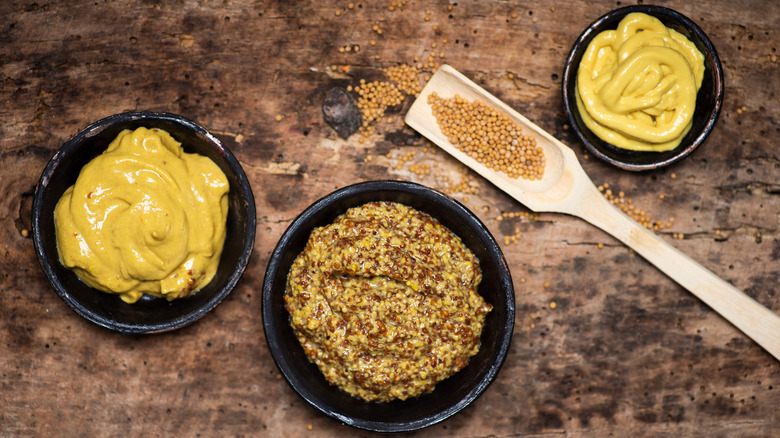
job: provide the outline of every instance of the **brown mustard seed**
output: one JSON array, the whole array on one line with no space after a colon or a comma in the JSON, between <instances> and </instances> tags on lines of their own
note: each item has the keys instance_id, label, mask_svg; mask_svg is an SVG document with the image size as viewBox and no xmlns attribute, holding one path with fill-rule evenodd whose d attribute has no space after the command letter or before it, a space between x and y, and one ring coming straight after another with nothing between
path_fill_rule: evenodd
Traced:
<instances>
[{"instance_id":1,"label":"brown mustard seed","mask_svg":"<svg viewBox=\"0 0 780 438\"><path fill-rule=\"evenodd\" d=\"M528 180L540 180L544 174L545 158L542 148L538 146L534 137L521 133L521 126L511 120L507 115L489 107L481 101L469 101L457 95L451 98L442 98L435 92L428 96L428 102L442 132L454 146L490 169L501 172L512 178L522 178Z\"/></svg>"}]
</instances>

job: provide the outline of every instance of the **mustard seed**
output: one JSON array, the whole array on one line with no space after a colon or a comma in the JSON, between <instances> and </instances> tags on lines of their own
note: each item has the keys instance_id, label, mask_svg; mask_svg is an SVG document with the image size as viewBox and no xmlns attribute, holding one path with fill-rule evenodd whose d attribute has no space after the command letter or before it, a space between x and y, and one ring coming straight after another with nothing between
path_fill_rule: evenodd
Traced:
<instances>
[{"instance_id":1,"label":"mustard seed","mask_svg":"<svg viewBox=\"0 0 780 438\"><path fill-rule=\"evenodd\" d=\"M511 178L521 178L529 180L538 180L542 178L545 165L545 158L542 148L538 146L534 137L523 134L520 125L512 121L507 115L489 107L481 101L469 101L456 94L453 98L442 98L433 92L428 99L441 131L455 147L489 168L505 174Z\"/></svg>"}]
</instances>

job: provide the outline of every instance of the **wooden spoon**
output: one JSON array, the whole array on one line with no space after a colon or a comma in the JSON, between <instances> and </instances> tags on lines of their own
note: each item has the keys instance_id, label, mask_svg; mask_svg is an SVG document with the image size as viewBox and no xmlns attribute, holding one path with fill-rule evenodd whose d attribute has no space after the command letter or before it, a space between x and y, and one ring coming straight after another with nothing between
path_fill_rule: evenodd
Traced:
<instances>
[{"instance_id":1,"label":"wooden spoon","mask_svg":"<svg viewBox=\"0 0 780 438\"><path fill-rule=\"evenodd\" d=\"M572 150L448 65L444 65L434 74L411 107L405 118L406 123L453 156L533 211L566 213L585 220L615 237L634 250L682 286L687 289L759 344L780 361L780 317L693 260L629 217L609 202L598 190L582 168ZM432 91L444 98L452 97L457 94L470 101L479 100L505 113L523 128L526 135L532 133L545 155L546 165L542 179L534 181L512 178L486 167L453 146L441 132L427 100Z\"/></svg>"}]
</instances>

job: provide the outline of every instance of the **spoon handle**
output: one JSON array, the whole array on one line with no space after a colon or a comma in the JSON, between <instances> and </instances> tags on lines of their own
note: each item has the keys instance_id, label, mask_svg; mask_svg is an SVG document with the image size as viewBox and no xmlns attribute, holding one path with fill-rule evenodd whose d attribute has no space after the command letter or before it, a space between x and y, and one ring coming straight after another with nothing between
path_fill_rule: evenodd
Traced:
<instances>
[{"instance_id":1,"label":"spoon handle","mask_svg":"<svg viewBox=\"0 0 780 438\"><path fill-rule=\"evenodd\" d=\"M669 244L654 233L639 224L610 203L591 183L591 189L583 190L580 201L573 205L570 213L587 221L610 234L634 250L721 315L780 361L780 316L762 305Z\"/></svg>"}]
</instances>

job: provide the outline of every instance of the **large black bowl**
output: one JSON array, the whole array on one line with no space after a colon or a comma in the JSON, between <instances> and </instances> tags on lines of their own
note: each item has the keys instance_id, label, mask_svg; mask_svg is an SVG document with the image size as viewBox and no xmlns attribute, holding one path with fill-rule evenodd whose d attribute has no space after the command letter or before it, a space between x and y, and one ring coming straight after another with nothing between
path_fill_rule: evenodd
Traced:
<instances>
[{"instance_id":1,"label":"large black bowl","mask_svg":"<svg viewBox=\"0 0 780 438\"><path fill-rule=\"evenodd\" d=\"M663 7L648 5L635 5L616 9L604 15L587 27L574 44L567 58L563 73L563 105L570 124L586 147L593 155L606 162L623 169L634 171L650 170L670 165L679 161L689 155L702 144L713 128L721 111L724 95L724 81L721 63L715 48L705 33L693 21L676 11ZM603 31L616 29L620 21L628 14L635 12L645 13L658 19L667 27L673 29L687 37L705 57L705 73L697 98L692 127L677 147L669 151L661 152L632 151L618 148L602 140L591 131L581 119L576 102L577 88L577 71L583 55L592 39Z\"/></svg>"},{"instance_id":2,"label":"large black bowl","mask_svg":"<svg viewBox=\"0 0 780 438\"><path fill-rule=\"evenodd\" d=\"M178 115L147 112L115 114L92 124L63 145L44 169L35 193L32 211L32 224L35 249L44 272L57 294L79 315L101 326L126 334L154 333L172 330L190 324L209 312L231 292L247 265L254 243L256 223L254 198L247 178L236 158L223 146L219 140L197 124ZM73 271L64 267L58 258L54 221L54 209L63 192L75 182L83 166L106 149L111 141L124 129L142 127L164 129L181 143L186 152L202 154L213 160L227 176L230 186L226 239L216 275L209 284L189 297L172 301L146 296L133 304L127 304L116 295L99 292L80 281Z\"/></svg>"},{"instance_id":3,"label":"large black bowl","mask_svg":"<svg viewBox=\"0 0 780 438\"><path fill-rule=\"evenodd\" d=\"M495 378L507 354L513 329L515 309L513 285L509 269L498 245L486 228L473 213L456 201L441 193L414 183L394 181L373 181L353 185L336 191L317 201L296 218L282 236L270 258L264 281L262 307L265 335L271 353L282 374L295 391L305 400L327 416L351 426L372 431L395 432L416 430L439 422L462 410L479 396ZM456 234L478 257L483 273L483 279L478 291L494 307L487 317L481 340L481 348L464 369L438 384L434 390L417 398L385 403L367 402L352 396L329 384L316 366L309 361L293 332L283 299L288 273L293 262L303 249L312 230L317 227L327 225L348 209L371 201L391 201L401 203L431 215Z\"/></svg>"}]
</instances>

